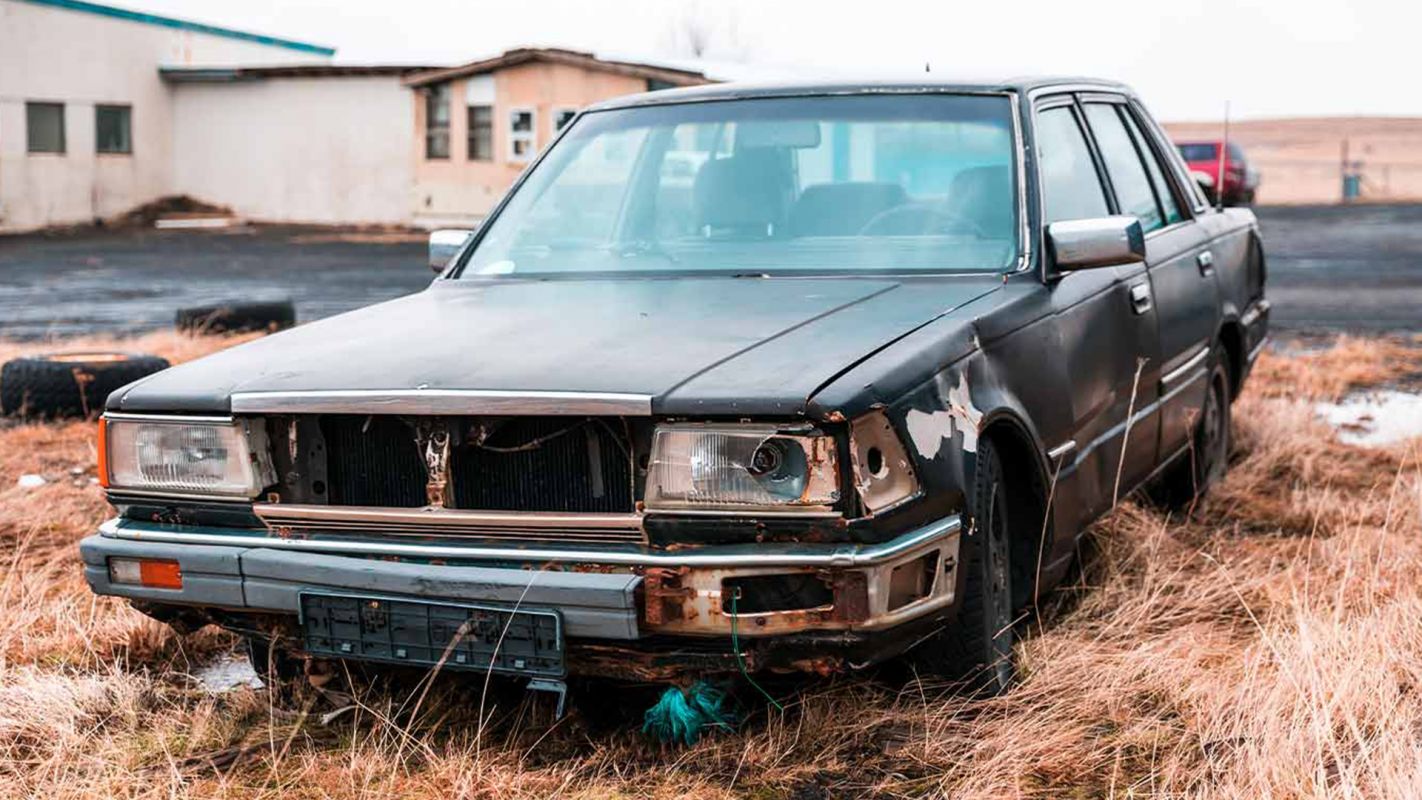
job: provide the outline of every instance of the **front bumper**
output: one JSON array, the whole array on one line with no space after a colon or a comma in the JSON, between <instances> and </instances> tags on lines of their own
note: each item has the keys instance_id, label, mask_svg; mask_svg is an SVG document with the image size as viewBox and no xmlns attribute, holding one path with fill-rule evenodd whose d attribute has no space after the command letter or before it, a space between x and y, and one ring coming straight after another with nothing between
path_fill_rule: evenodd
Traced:
<instances>
[{"instance_id":1,"label":"front bumper","mask_svg":"<svg viewBox=\"0 0 1422 800\"><path fill-rule=\"evenodd\" d=\"M673 637L723 637L734 632L749 639L811 633L875 633L948 612L958 594L959 518L953 515L880 544L765 543L661 550L635 546L570 547L372 539L286 539L242 529L169 525L125 519L111 519L80 545L87 580L94 592L162 605L218 609L228 612L297 615L302 593L324 591L558 609L569 639L620 641ZM823 607L731 614L722 581L781 574L813 575L836 587L834 604ZM111 558L176 560L182 575L182 588L166 589L114 582L108 569ZM904 595L904 570L931 563L935 571L916 594Z\"/></svg>"}]
</instances>

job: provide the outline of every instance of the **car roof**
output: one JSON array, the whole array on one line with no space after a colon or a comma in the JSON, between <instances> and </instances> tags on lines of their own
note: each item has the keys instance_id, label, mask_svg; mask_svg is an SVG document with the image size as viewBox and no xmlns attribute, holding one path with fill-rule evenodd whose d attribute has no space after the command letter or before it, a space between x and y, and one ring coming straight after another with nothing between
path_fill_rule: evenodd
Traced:
<instances>
[{"instance_id":1,"label":"car roof","mask_svg":"<svg viewBox=\"0 0 1422 800\"><path fill-rule=\"evenodd\" d=\"M926 75L919 79L848 81L731 82L645 92L611 99L589 106L589 111L670 104L770 97L907 93L1028 93L1060 86L1134 94L1128 86L1119 82L1085 77L1021 77L992 80L977 79L969 80L942 79Z\"/></svg>"}]
</instances>

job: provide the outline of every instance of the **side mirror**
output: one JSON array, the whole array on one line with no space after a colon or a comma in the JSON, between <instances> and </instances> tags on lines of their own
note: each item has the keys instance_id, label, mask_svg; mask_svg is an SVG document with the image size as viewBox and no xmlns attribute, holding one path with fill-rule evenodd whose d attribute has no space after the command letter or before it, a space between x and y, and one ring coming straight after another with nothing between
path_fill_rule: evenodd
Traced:
<instances>
[{"instance_id":1,"label":"side mirror","mask_svg":"<svg viewBox=\"0 0 1422 800\"><path fill-rule=\"evenodd\" d=\"M429 238L428 253L428 262L431 269L437 274L442 272L451 260L463 247L473 234L473 230L457 229L441 229L432 231Z\"/></svg>"},{"instance_id":2,"label":"side mirror","mask_svg":"<svg viewBox=\"0 0 1422 800\"><path fill-rule=\"evenodd\" d=\"M1098 218L1054 222L1048 225L1046 233L1047 246L1056 270L1062 272L1114 266L1145 261L1144 234L1138 218L1134 216L1111 216Z\"/></svg>"}]
</instances>

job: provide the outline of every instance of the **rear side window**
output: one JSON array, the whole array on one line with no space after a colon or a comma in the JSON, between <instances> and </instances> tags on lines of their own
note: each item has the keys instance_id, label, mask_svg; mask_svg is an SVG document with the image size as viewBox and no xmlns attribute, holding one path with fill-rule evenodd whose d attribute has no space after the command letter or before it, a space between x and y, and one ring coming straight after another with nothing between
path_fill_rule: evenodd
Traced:
<instances>
[{"instance_id":1,"label":"rear side window","mask_svg":"<svg viewBox=\"0 0 1422 800\"><path fill-rule=\"evenodd\" d=\"M1145 162L1156 196L1164 215L1166 225L1177 223L1183 218L1176 200L1165 177L1164 167L1160 162L1157 155L1150 146L1149 141L1132 114L1123 108L1121 112L1140 153Z\"/></svg>"},{"instance_id":2,"label":"rear side window","mask_svg":"<svg viewBox=\"0 0 1422 800\"><path fill-rule=\"evenodd\" d=\"M1111 104L1093 103L1086 105L1086 114L1115 192L1121 214L1138 216L1143 230L1148 232L1164 226L1164 218L1157 204L1153 188L1135 145L1127 131L1115 105Z\"/></svg>"},{"instance_id":3,"label":"rear side window","mask_svg":"<svg viewBox=\"0 0 1422 800\"><path fill-rule=\"evenodd\" d=\"M1106 197L1083 133L1070 107L1063 106L1044 110L1038 113L1036 134L1045 224L1057 221L1101 217L1109 214Z\"/></svg>"}]
</instances>

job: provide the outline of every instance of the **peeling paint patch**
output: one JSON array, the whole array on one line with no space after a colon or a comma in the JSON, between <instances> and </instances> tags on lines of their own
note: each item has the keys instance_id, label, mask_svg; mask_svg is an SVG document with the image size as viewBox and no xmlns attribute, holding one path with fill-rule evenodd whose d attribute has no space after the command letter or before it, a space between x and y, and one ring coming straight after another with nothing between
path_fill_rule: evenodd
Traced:
<instances>
[{"instance_id":1,"label":"peeling paint patch","mask_svg":"<svg viewBox=\"0 0 1422 800\"><path fill-rule=\"evenodd\" d=\"M943 443L951 438L953 430L953 415L947 410L941 410L930 413L916 409L912 409L906 413L905 422L908 433L921 457L928 459L936 458L941 450Z\"/></svg>"},{"instance_id":2,"label":"peeling paint patch","mask_svg":"<svg viewBox=\"0 0 1422 800\"><path fill-rule=\"evenodd\" d=\"M907 412L904 423L919 455L927 459L932 459L938 456L945 442L950 440L955 431L961 434L963 451L976 453L979 428L984 414L972 404L965 374L960 374L957 386L949 388L946 393L947 408L931 412L913 409Z\"/></svg>"}]
</instances>

